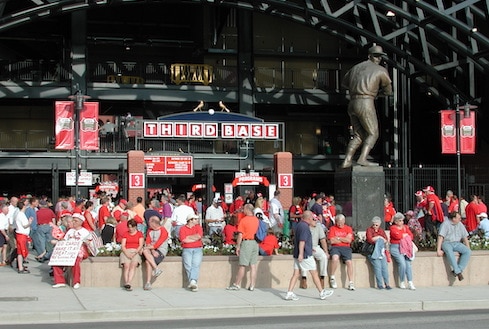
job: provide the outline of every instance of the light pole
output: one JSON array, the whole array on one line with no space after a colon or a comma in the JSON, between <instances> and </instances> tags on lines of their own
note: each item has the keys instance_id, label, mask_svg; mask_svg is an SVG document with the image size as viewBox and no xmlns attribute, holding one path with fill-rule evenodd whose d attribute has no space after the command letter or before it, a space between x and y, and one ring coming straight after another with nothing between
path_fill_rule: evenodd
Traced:
<instances>
[{"instance_id":1,"label":"light pole","mask_svg":"<svg viewBox=\"0 0 489 329\"><path fill-rule=\"evenodd\" d=\"M83 95L82 91L78 90L75 95L68 97L74 101L74 124L75 150L74 148L75 154L75 198L80 198L79 191L79 179L81 166L80 159L80 113L83 109L85 100L90 97Z\"/></svg>"}]
</instances>

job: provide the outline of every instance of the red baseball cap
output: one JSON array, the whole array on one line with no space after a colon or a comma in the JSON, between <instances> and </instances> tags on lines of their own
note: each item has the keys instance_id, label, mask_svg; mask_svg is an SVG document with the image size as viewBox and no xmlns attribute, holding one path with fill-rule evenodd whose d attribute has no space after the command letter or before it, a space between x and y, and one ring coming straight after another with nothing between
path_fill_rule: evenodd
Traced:
<instances>
[{"instance_id":1,"label":"red baseball cap","mask_svg":"<svg viewBox=\"0 0 489 329\"><path fill-rule=\"evenodd\" d=\"M419 190L415 193L415 196L423 196L423 191Z\"/></svg>"},{"instance_id":2,"label":"red baseball cap","mask_svg":"<svg viewBox=\"0 0 489 329\"><path fill-rule=\"evenodd\" d=\"M434 188L431 186L426 186L423 190L423 191L428 192L435 192Z\"/></svg>"}]
</instances>

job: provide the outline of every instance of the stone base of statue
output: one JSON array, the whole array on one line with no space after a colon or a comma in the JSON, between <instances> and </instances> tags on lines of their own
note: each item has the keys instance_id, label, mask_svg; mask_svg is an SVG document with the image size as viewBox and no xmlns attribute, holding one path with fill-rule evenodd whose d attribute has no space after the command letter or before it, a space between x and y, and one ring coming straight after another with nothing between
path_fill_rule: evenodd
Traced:
<instances>
[{"instance_id":1,"label":"stone base of statue","mask_svg":"<svg viewBox=\"0 0 489 329\"><path fill-rule=\"evenodd\" d=\"M357 165L349 168L336 170L334 179L335 185L335 189L334 194L336 202L342 206L347 225L352 226L355 231L365 231L371 224L371 219L375 216L379 216L383 223L383 208L385 188L385 175L382 166L372 166L366 167Z\"/></svg>"}]
</instances>

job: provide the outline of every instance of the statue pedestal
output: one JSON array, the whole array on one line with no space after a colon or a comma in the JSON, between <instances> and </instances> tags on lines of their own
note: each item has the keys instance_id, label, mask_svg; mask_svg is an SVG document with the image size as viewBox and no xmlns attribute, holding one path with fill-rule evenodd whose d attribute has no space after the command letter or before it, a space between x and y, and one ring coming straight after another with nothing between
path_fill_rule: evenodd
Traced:
<instances>
[{"instance_id":1,"label":"statue pedestal","mask_svg":"<svg viewBox=\"0 0 489 329\"><path fill-rule=\"evenodd\" d=\"M335 201L343 207L343 214L345 215L347 224L353 227L354 231L365 231L371 224L371 219L375 216L379 216L383 222L383 205L385 189L385 175L382 166L369 167L356 166L346 169L338 169L335 173Z\"/></svg>"}]
</instances>

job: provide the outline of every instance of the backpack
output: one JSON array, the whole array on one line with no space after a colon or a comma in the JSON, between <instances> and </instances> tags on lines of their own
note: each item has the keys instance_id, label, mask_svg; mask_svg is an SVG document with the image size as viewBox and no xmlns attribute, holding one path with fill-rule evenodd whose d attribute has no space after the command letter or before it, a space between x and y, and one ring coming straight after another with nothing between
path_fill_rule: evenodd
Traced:
<instances>
[{"instance_id":1,"label":"backpack","mask_svg":"<svg viewBox=\"0 0 489 329\"><path fill-rule=\"evenodd\" d=\"M260 219L259 220L259 225L256 233L255 234L255 240L259 243L261 243L265 238L267 234L268 228L268 226L266 222Z\"/></svg>"}]
</instances>

